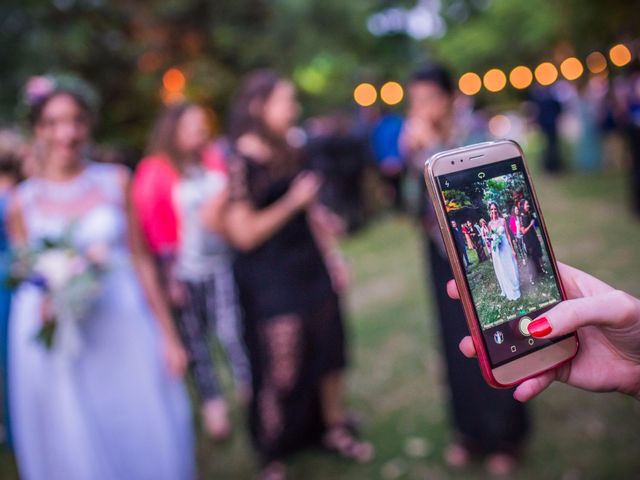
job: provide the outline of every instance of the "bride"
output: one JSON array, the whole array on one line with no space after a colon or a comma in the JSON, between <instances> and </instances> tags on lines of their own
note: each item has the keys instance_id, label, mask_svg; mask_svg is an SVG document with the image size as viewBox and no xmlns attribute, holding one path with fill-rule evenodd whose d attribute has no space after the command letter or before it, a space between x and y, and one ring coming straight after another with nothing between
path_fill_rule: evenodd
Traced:
<instances>
[{"instance_id":1,"label":"bride","mask_svg":"<svg viewBox=\"0 0 640 480\"><path fill-rule=\"evenodd\" d=\"M510 300L517 300L521 296L518 270L515 251L511 236L505 220L500 213L498 206L495 202L490 202L489 207L490 219L489 226L491 242L491 255L495 274L499 284L502 296Z\"/></svg>"},{"instance_id":2,"label":"bride","mask_svg":"<svg viewBox=\"0 0 640 480\"><path fill-rule=\"evenodd\" d=\"M62 339L62 322L49 349L33 338L43 324L48 298L41 288L24 282L15 293L10 320L10 404L18 465L22 477L31 480L191 479L195 477L190 409L181 377L186 360L155 278L155 270L139 239L137 221L129 214L127 195L128 173L120 166L91 163L85 156L92 120L91 103L81 89L59 88L53 79L44 78L50 88L29 101L34 139L42 154L38 174L19 186L10 206L9 225L13 244L17 247L35 247L48 239L56 239L70 233L72 246L80 253L98 248L105 256L106 271L101 278L100 290L90 314L74 325L75 344L72 350Z\"/></svg>"}]
</instances>

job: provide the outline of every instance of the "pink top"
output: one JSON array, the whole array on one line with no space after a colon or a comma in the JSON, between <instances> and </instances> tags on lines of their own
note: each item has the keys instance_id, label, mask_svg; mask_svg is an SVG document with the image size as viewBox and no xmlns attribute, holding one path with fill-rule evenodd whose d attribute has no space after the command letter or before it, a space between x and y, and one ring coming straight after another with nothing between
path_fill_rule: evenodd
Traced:
<instances>
[{"instance_id":1,"label":"pink top","mask_svg":"<svg viewBox=\"0 0 640 480\"><path fill-rule=\"evenodd\" d=\"M175 253L179 242L179 226L180 218L173 202L173 191L180 178L178 171L172 165L166 156L159 154L144 157L138 166L134 175L132 187L132 201L140 222L145 237L152 252L158 255ZM205 168L227 174L227 168L223 154L220 148L212 144L203 151L202 157Z\"/></svg>"}]
</instances>

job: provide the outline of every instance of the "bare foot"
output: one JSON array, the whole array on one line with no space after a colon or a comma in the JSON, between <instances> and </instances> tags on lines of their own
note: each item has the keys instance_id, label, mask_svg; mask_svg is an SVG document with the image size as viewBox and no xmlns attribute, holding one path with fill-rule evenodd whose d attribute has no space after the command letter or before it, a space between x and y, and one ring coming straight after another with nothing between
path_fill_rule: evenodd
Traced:
<instances>
[{"instance_id":1,"label":"bare foot","mask_svg":"<svg viewBox=\"0 0 640 480\"><path fill-rule=\"evenodd\" d=\"M203 404L201 409L203 426L206 433L213 441L222 441L227 439L231 433L231 425L228 416L227 406L224 400L220 398L216 398L207 401Z\"/></svg>"}]
</instances>

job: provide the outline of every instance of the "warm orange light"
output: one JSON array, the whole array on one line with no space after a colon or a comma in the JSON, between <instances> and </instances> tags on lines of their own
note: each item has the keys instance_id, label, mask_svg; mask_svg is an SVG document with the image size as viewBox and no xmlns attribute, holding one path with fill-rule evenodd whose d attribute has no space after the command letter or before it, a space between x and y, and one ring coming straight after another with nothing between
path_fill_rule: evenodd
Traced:
<instances>
[{"instance_id":1,"label":"warm orange light","mask_svg":"<svg viewBox=\"0 0 640 480\"><path fill-rule=\"evenodd\" d=\"M546 86L551 84L557 80L558 74L557 68L553 64L549 62L543 62L536 68L534 73L537 81L542 85Z\"/></svg>"},{"instance_id":2,"label":"warm orange light","mask_svg":"<svg viewBox=\"0 0 640 480\"><path fill-rule=\"evenodd\" d=\"M522 89L527 88L531 84L533 79L533 75L531 71L528 67L524 66L517 66L511 71L509 76L509 80L512 86L517 89Z\"/></svg>"},{"instance_id":3,"label":"warm orange light","mask_svg":"<svg viewBox=\"0 0 640 480\"><path fill-rule=\"evenodd\" d=\"M503 89L506 85L507 80L505 73L498 69L491 69L485 73L483 79L483 83L486 89L492 92L497 92Z\"/></svg>"},{"instance_id":4,"label":"warm orange light","mask_svg":"<svg viewBox=\"0 0 640 480\"><path fill-rule=\"evenodd\" d=\"M172 93L179 92L183 90L186 82L186 79L183 73L177 68L171 68L165 72L162 79L164 87L167 91Z\"/></svg>"},{"instance_id":5,"label":"warm orange light","mask_svg":"<svg viewBox=\"0 0 640 480\"><path fill-rule=\"evenodd\" d=\"M357 104L361 106L366 107L370 106L376 102L377 96L377 92L375 88L372 84L368 83L360 83L354 90L354 99Z\"/></svg>"},{"instance_id":6,"label":"warm orange light","mask_svg":"<svg viewBox=\"0 0 640 480\"><path fill-rule=\"evenodd\" d=\"M380 96L383 102L389 105L395 105L401 102L404 96L404 92L402 86L397 82L391 81L386 83L381 87L380 92Z\"/></svg>"},{"instance_id":7,"label":"warm orange light","mask_svg":"<svg viewBox=\"0 0 640 480\"><path fill-rule=\"evenodd\" d=\"M162 100L164 104L169 105L182 102L185 99L183 91L170 91L165 88L162 88L160 93Z\"/></svg>"},{"instance_id":8,"label":"warm orange light","mask_svg":"<svg viewBox=\"0 0 640 480\"><path fill-rule=\"evenodd\" d=\"M616 66L621 67L627 64L631 61L631 52L624 44L619 44L612 47L609 52L609 56L612 63Z\"/></svg>"},{"instance_id":9,"label":"warm orange light","mask_svg":"<svg viewBox=\"0 0 640 480\"><path fill-rule=\"evenodd\" d=\"M460 91L466 95L472 96L478 93L481 89L482 83L480 76L475 73L471 72L467 72L460 77L458 84Z\"/></svg>"},{"instance_id":10,"label":"warm orange light","mask_svg":"<svg viewBox=\"0 0 640 480\"><path fill-rule=\"evenodd\" d=\"M560 70L563 76L568 80L575 80L581 76L584 72L584 68L581 62L577 58L573 57L569 57L562 62L560 66Z\"/></svg>"},{"instance_id":11,"label":"warm orange light","mask_svg":"<svg viewBox=\"0 0 640 480\"><path fill-rule=\"evenodd\" d=\"M597 52L593 52L587 56L586 61L587 66L590 71L595 74L599 73L605 70L607 66L606 58L602 53L595 51Z\"/></svg>"}]
</instances>

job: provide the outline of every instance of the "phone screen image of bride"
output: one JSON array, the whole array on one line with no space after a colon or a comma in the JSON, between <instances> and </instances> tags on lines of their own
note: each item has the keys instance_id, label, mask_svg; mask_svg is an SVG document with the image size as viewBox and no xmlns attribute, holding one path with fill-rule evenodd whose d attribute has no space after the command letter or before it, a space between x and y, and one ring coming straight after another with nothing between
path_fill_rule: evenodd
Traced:
<instances>
[{"instance_id":1,"label":"phone screen image of bride","mask_svg":"<svg viewBox=\"0 0 640 480\"><path fill-rule=\"evenodd\" d=\"M494 367L547 345L545 341L532 338L525 329L528 322L562 300L559 286L549 254L548 240L540 223L537 209L521 158L516 158L441 176L438 180L449 226L460 262L464 269L477 317Z\"/></svg>"}]
</instances>

